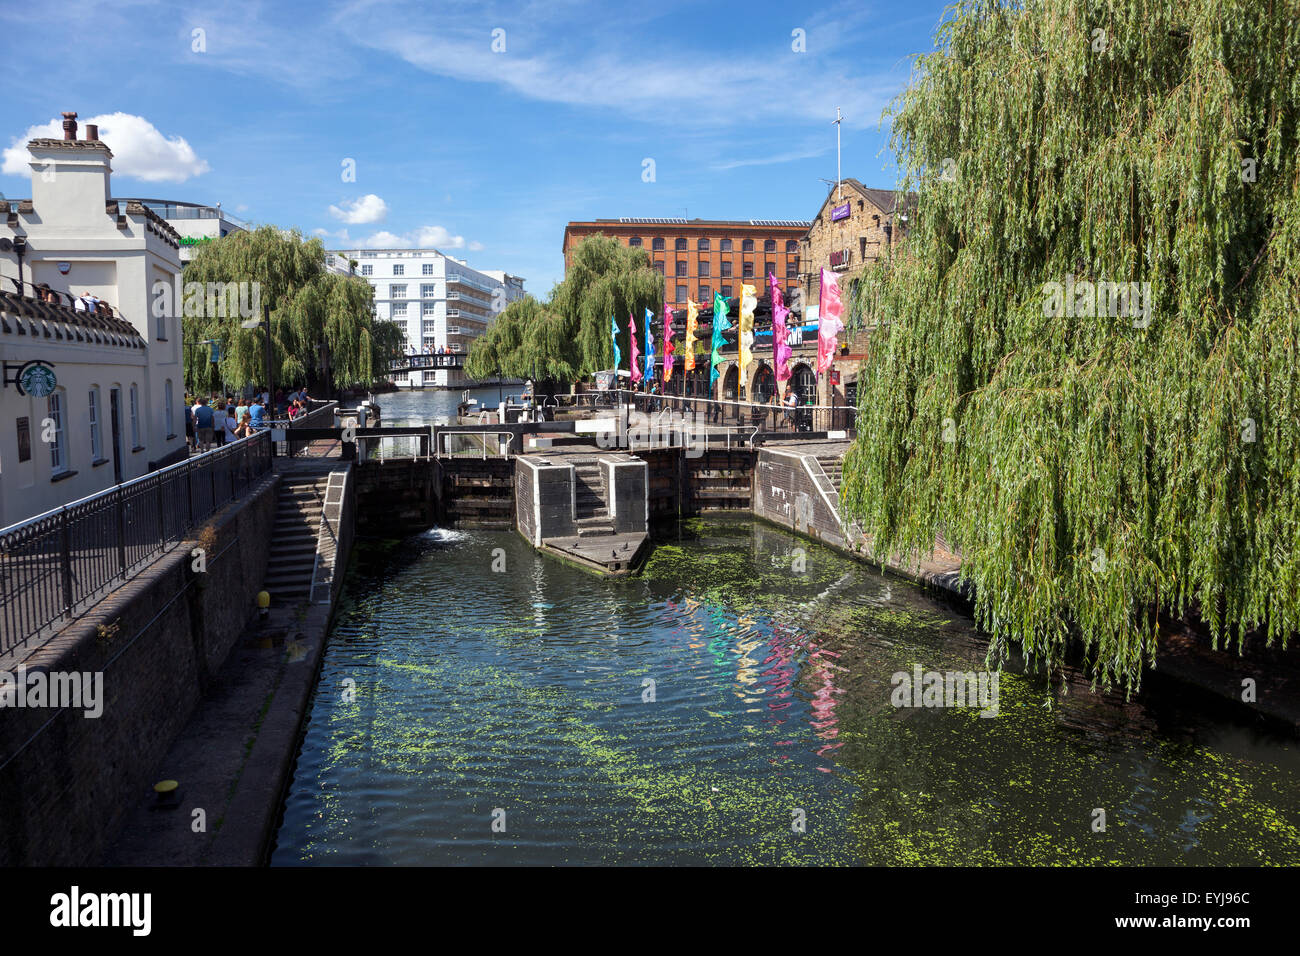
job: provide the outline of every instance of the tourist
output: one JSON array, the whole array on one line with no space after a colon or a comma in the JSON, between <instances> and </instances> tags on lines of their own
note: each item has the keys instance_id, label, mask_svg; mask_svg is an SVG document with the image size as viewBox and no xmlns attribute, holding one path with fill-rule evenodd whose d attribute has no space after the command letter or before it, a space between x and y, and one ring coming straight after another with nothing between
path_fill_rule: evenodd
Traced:
<instances>
[{"instance_id":1,"label":"tourist","mask_svg":"<svg viewBox=\"0 0 1300 956\"><path fill-rule=\"evenodd\" d=\"M255 430L260 430L266 427L266 408L261 397L262 396L258 396L250 407L249 412L250 420L252 425Z\"/></svg>"},{"instance_id":2,"label":"tourist","mask_svg":"<svg viewBox=\"0 0 1300 956\"><path fill-rule=\"evenodd\" d=\"M207 452L211 447L213 439L214 415L213 410L208 404L208 399L204 397L199 399L191 409L196 433L196 441L198 449L201 453Z\"/></svg>"},{"instance_id":3,"label":"tourist","mask_svg":"<svg viewBox=\"0 0 1300 956\"><path fill-rule=\"evenodd\" d=\"M256 431L252 423L251 416L251 412L245 411L240 420L239 426L236 430L237 437L242 438L250 437L254 435Z\"/></svg>"},{"instance_id":4,"label":"tourist","mask_svg":"<svg viewBox=\"0 0 1300 956\"><path fill-rule=\"evenodd\" d=\"M191 406L187 395L184 406L185 432L187 448L193 449L195 441L195 431L194 420Z\"/></svg>"},{"instance_id":5,"label":"tourist","mask_svg":"<svg viewBox=\"0 0 1300 956\"><path fill-rule=\"evenodd\" d=\"M798 405L798 398L793 389L787 386L783 404L785 408L783 419L786 423L793 423L794 419L795 409Z\"/></svg>"},{"instance_id":6,"label":"tourist","mask_svg":"<svg viewBox=\"0 0 1300 956\"><path fill-rule=\"evenodd\" d=\"M245 399L241 399L240 404L236 407L235 412L237 420L242 421L249 412L250 407L248 401Z\"/></svg>"},{"instance_id":7,"label":"tourist","mask_svg":"<svg viewBox=\"0 0 1300 956\"><path fill-rule=\"evenodd\" d=\"M223 423L223 430L226 443L234 442L240 437L238 433L240 419L236 414L236 408L232 401L228 398Z\"/></svg>"},{"instance_id":8,"label":"tourist","mask_svg":"<svg viewBox=\"0 0 1300 956\"><path fill-rule=\"evenodd\" d=\"M223 400L218 396L214 401L213 407L214 425L214 433L213 437L214 445L218 447L222 446L225 442L225 434L224 423L226 416L226 407Z\"/></svg>"}]
</instances>

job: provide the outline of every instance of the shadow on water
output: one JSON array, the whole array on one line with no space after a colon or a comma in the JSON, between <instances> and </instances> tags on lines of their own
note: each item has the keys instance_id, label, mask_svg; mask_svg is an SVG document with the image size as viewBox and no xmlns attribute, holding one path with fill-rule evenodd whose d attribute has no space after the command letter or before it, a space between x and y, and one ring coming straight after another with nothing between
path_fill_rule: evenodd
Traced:
<instances>
[{"instance_id":1,"label":"shadow on water","mask_svg":"<svg viewBox=\"0 0 1300 956\"><path fill-rule=\"evenodd\" d=\"M513 532L432 532L397 543L359 542L326 655L272 862L278 865L419 863L1244 864L1300 862L1300 766L1293 743L1161 700L1093 693L1075 671L1061 687L1008 671L999 676L996 717L969 707L895 707L896 674L980 672L987 648L968 618L908 583L748 517L686 520L661 533L640 577L608 581L539 556Z\"/></svg>"}]
</instances>

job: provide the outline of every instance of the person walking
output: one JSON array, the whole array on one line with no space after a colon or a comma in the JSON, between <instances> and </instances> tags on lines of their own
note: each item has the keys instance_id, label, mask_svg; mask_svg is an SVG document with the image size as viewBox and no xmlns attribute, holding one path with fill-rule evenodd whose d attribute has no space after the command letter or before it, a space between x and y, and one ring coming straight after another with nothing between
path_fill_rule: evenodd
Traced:
<instances>
[{"instance_id":1,"label":"person walking","mask_svg":"<svg viewBox=\"0 0 1300 956\"><path fill-rule=\"evenodd\" d=\"M201 454L211 449L213 438L214 414L212 409L208 404L208 398L198 398L197 402L191 409L193 415L197 447Z\"/></svg>"},{"instance_id":2,"label":"person walking","mask_svg":"<svg viewBox=\"0 0 1300 956\"><path fill-rule=\"evenodd\" d=\"M266 409L261 397L259 396L249 408L249 416L254 430L260 430L265 427L266 415Z\"/></svg>"},{"instance_id":3,"label":"person walking","mask_svg":"<svg viewBox=\"0 0 1300 956\"><path fill-rule=\"evenodd\" d=\"M193 450L195 443L195 428L193 412L187 396L184 408L185 432L187 448Z\"/></svg>"}]
</instances>

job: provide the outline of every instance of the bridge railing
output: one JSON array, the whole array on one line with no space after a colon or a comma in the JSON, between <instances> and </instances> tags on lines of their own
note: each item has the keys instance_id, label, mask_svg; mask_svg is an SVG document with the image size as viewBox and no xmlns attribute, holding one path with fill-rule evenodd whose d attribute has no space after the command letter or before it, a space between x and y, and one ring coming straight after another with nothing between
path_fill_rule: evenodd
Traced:
<instances>
[{"instance_id":1,"label":"bridge railing","mask_svg":"<svg viewBox=\"0 0 1300 956\"><path fill-rule=\"evenodd\" d=\"M516 433L509 430L459 429L440 429L436 433L435 456L440 457L465 458L509 458L511 443Z\"/></svg>"},{"instance_id":2,"label":"bridge railing","mask_svg":"<svg viewBox=\"0 0 1300 956\"><path fill-rule=\"evenodd\" d=\"M801 404L790 407L775 403L740 402L733 400L653 394L624 390L602 393L618 396L617 404L611 407L620 408L625 404L632 410L645 414L655 415L668 412L682 420L701 425L730 425L755 427L760 432L770 434L789 433L792 437L802 433L833 431L846 431L851 437L855 430L857 409L851 406Z\"/></svg>"},{"instance_id":3,"label":"bridge railing","mask_svg":"<svg viewBox=\"0 0 1300 956\"><path fill-rule=\"evenodd\" d=\"M175 544L187 538L196 527L229 502L242 497L272 468L270 432L263 431L0 530L0 657L29 645L33 649L63 626Z\"/></svg>"}]
</instances>

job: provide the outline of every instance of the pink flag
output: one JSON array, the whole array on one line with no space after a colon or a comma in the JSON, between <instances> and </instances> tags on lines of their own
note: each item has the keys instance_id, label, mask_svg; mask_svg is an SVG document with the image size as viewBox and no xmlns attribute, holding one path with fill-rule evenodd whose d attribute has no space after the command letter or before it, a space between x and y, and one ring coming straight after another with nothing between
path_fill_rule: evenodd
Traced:
<instances>
[{"instance_id":1,"label":"pink flag","mask_svg":"<svg viewBox=\"0 0 1300 956\"><path fill-rule=\"evenodd\" d=\"M635 321L633 317L629 315L630 351L630 361L631 383L639 383L642 379L642 374L638 362L640 355L637 345L635 330Z\"/></svg>"},{"instance_id":2,"label":"pink flag","mask_svg":"<svg viewBox=\"0 0 1300 956\"><path fill-rule=\"evenodd\" d=\"M673 331L673 311L669 305L664 304L664 329L663 333L664 349L664 379L665 383L671 380L673 369L675 348L672 341Z\"/></svg>"},{"instance_id":3,"label":"pink flag","mask_svg":"<svg viewBox=\"0 0 1300 956\"><path fill-rule=\"evenodd\" d=\"M821 271L817 369L819 375L831 367L838 345L838 335L844 328L841 318L842 306L836 274L824 268Z\"/></svg>"},{"instance_id":4,"label":"pink flag","mask_svg":"<svg viewBox=\"0 0 1300 956\"><path fill-rule=\"evenodd\" d=\"M791 311L784 305L778 281L774 274L769 271L768 280L773 317L774 362L777 382L790 380L792 372L788 363L793 351L788 343L788 332L785 320Z\"/></svg>"}]
</instances>

